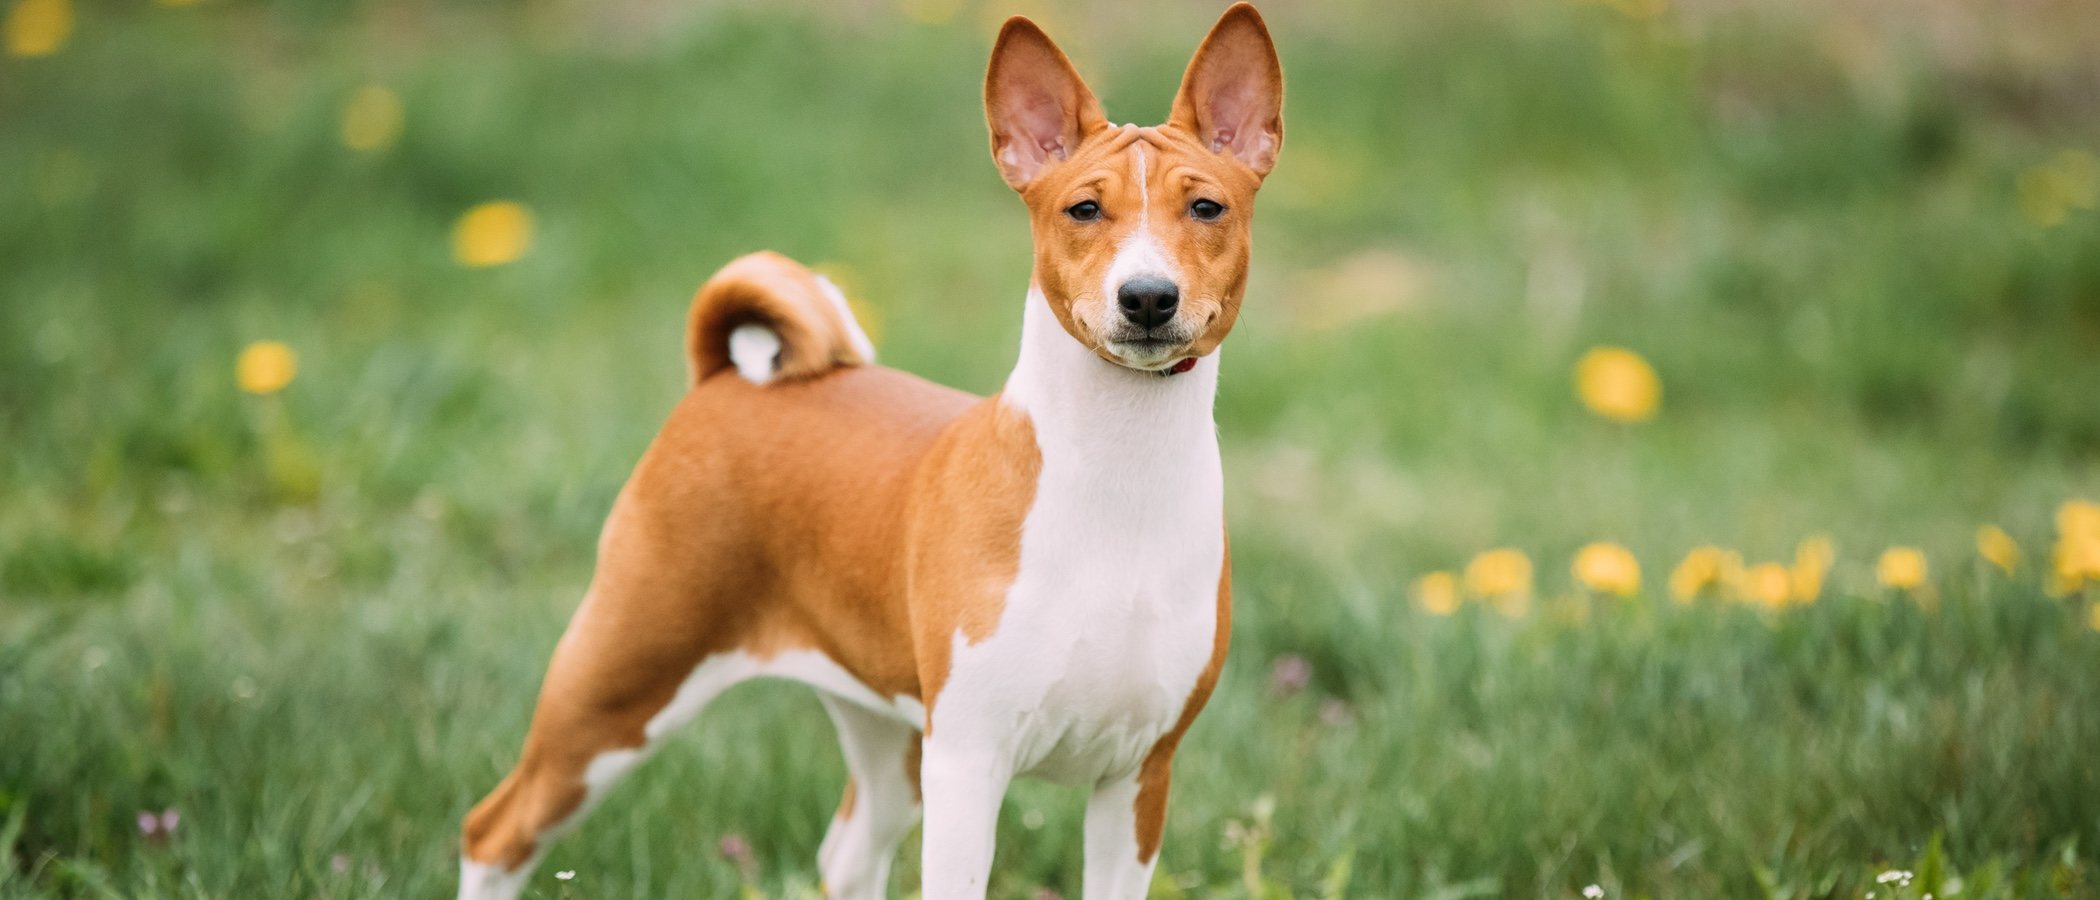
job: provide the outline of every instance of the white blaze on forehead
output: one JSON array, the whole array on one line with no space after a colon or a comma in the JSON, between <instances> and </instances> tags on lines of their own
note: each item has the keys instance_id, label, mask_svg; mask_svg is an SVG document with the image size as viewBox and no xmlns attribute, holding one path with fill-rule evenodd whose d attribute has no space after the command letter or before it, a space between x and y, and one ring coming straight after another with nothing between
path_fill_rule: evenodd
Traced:
<instances>
[{"instance_id":1,"label":"white blaze on forehead","mask_svg":"<svg viewBox=\"0 0 2100 900\"><path fill-rule=\"evenodd\" d=\"M1140 223L1140 231L1149 228L1149 188L1147 180L1147 162L1142 142L1133 146L1134 157L1135 179L1141 196Z\"/></svg>"},{"instance_id":2,"label":"white blaze on forehead","mask_svg":"<svg viewBox=\"0 0 2100 900\"><path fill-rule=\"evenodd\" d=\"M1132 145L1134 174L1140 197L1141 206L1139 219L1135 228L1121 240L1114 258L1104 278L1103 297L1107 299L1108 314L1113 315L1115 299L1121 286L1132 278L1149 275L1163 277L1180 284L1179 271L1150 227L1149 218L1148 158L1141 140Z\"/></svg>"}]
</instances>

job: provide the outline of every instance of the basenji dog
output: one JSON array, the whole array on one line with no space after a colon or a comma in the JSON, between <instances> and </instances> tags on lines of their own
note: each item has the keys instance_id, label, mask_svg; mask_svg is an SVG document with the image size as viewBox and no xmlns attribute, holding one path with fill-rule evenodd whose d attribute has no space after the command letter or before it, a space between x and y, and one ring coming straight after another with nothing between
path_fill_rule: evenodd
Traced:
<instances>
[{"instance_id":1,"label":"basenji dog","mask_svg":"<svg viewBox=\"0 0 2100 900\"><path fill-rule=\"evenodd\" d=\"M993 158L1030 213L1035 249L1017 363L1000 393L983 399L873 364L874 351L836 287L786 257L761 252L734 260L699 289L686 324L691 386L617 498L599 540L597 571L553 655L517 766L464 820L461 898L515 898L549 847L657 747L726 688L751 677L778 676L814 685L837 731L850 781L817 855L824 887L835 898L883 897L895 848L923 813L923 897L983 898L990 876L997 816L1011 779L1028 775L1090 788L1084 819L1084 896L1143 898L1160 848L1173 754L1215 686L1228 644L1230 601L1221 462L1213 415L1220 345L1234 325L1247 284L1253 202L1281 147L1282 72L1263 19L1244 2L1227 10L1193 55L1165 125L1114 126L1058 46L1026 17L1006 21L993 50L984 91Z\"/></svg>"}]
</instances>

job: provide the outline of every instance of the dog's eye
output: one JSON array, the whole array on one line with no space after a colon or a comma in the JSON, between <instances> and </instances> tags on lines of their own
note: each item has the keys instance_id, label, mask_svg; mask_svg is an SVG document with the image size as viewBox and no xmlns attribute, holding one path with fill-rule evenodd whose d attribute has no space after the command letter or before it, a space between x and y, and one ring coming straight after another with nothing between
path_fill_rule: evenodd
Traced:
<instances>
[{"instance_id":1,"label":"dog's eye","mask_svg":"<svg viewBox=\"0 0 2100 900\"><path fill-rule=\"evenodd\" d=\"M1077 221L1086 222L1093 221L1099 218L1101 214L1101 208L1097 202L1089 200L1076 203L1065 210L1068 216Z\"/></svg>"},{"instance_id":2,"label":"dog's eye","mask_svg":"<svg viewBox=\"0 0 2100 900\"><path fill-rule=\"evenodd\" d=\"M1222 216L1226 209L1223 205L1208 199L1199 199L1191 203L1189 209L1192 216L1198 220L1207 221L1213 221Z\"/></svg>"}]
</instances>

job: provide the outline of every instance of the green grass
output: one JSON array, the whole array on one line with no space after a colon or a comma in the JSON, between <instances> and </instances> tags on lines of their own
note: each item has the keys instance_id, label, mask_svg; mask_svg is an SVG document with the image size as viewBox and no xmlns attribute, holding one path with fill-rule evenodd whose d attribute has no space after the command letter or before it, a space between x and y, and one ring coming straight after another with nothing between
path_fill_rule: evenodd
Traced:
<instances>
[{"instance_id":1,"label":"green grass","mask_svg":"<svg viewBox=\"0 0 2100 900\"><path fill-rule=\"evenodd\" d=\"M1573 896L1592 883L1616 897L2092 896L2100 886L2100 633L2086 626L2088 597L2043 593L2056 504L2100 489L2100 213L2075 207L2046 227L2020 185L2065 150L2100 151L2087 13L2072 3L1969 12L1959 4L1694 7L1640 21L1609 6L1525 1L1502 6L1327 3L1271 10L1290 80L1288 145L1261 202L1253 292L1227 355L1219 415L1227 455L1238 625L1223 685L1181 755L1158 891L1196 896ZM595 532L614 491L681 388L681 317L692 288L733 253L764 246L830 265L875 311L886 362L979 392L995 390L1012 358L1029 256L1025 218L985 157L978 85L995 11L971 3L948 25L917 24L877 4L843 14L661 5L286 3L87 4L58 55L0 61L0 791L0 896L439 896L450 892L457 820L512 762L544 661L588 574ZM714 849L727 833L750 840L755 886L776 897L810 888L815 847L844 777L819 706L798 688L762 684L733 691L553 852L541 896L730 896L744 877ZM1157 120L1211 8L1129 13L1107 3L1044 11L1118 119ZM1778 560L1811 533L1833 535L1840 557L1820 602L1781 614L1663 595L1671 564L1704 542ZM1028 784L1008 800L994 894L1078 893L1080 799ZM1446 619L1415 610L1407 584L1492 546L1520 547L1537 563L1540 604L1518 622L1473 605ZM1569 371L1592 344L1633 347L1661 371L1665 402L1653 422L1613 426L1575 402ZM467 206L496 197L528 203L538 223L530 254L493 270L454 265L447 231ZM1608 538L1641 557L1650 597L1580 599L1566 573L1576 547ZM398 144L364 155L338 142L338 110L366 82L398 90L407 116ZM302 371L278 396L236 391L233 357L257 338L291 343ZM1874 557L1890 544L1918 545L1931 557L1933 609L1874 584ZM2022 541L2028 565L2010 579L1976 560L1970 534L1989 521ZM1269 666L1292 653L1312 664L1306 691L1273 692ZM183 821L166 846L141 837L135 813L175 807ZM1908 888L1873 883L1891 866L1918 872Z\"/></svg>"}]
</instances>

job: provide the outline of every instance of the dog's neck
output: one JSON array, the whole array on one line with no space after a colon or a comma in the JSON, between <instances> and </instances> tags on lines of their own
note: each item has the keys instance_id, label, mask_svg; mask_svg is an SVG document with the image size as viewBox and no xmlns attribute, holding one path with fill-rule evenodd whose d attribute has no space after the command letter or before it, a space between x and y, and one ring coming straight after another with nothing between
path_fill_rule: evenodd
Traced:
<instances>
[{"instance_id":1,"label":"dog's neck","mask_svg":"<svg viewBox=\"0 0 2100 900\"><path fill-rule=\"evenodd\" d=\"M1128 475L1132 485L1179 481L1162 473L1206 460L1213 469L1218 453L1213 408L1217 385L1219 353L1203 357L1187 372L1168 374L1130 369L1107 362L1063 329L1039 289L1032 285L1026 301L1019 358L1001 395L1004 401L1027 412L1045 457L1064 456L1088 462L1088 468L1110 475Z\"/></svg>"}]
</instances>

